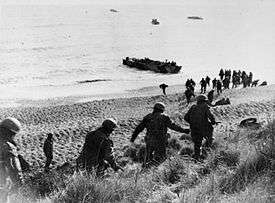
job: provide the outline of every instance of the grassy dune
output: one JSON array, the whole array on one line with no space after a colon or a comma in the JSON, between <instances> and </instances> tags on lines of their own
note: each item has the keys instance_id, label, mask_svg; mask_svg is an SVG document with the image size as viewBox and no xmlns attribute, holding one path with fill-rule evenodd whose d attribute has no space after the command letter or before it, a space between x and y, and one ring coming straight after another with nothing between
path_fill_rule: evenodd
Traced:
<instances>
[{"instance_id":1,"label":"grassy dune","mask_svg":"<svg viewBox=\"0 0 275 203\"><path fill-rule=\"evenodd\" d=\"M274 120L275 100L275 85L263 87L229 90L224 92L220 97L230 97L231 105L215 107L211 109L218 121L223 122L216 127L214 132L215 142L215 148L210 152L203 163L195 163L185 156L179 154L179 147L186 149L193 147L189 140L179 140L181 134L170 131L171 137L169 147L169 158L161 165L148 171L141 171L140 164L134 163L128 158L123 157L134 128L144 115L151 112L151 108L156 101L164 101L167 106L167 112L177 124L184 126L183 116L190 106L187 106L182 94L173 94L166 97L162 96L142 97L96 101L79 104L42 107L8 108L0 110L0 117L13 116L23 122L23 130L19 135L17 140L21 149L21 153L32 166L33 170L30 174L26 174L26 186L21 189L21 194L13 198L28 201L35 201L39 199L44 202L147 202L262 202L272 202L274 198L275 143L274 145L275 124ZM118 160L121 164L127 163L124 172L114 173L110 170L104 179L97 179L94 174L88 175L84 173L71 173L71 170L59 172L55 170L48 174L44 174L41 169L44 162L44 157L42 151L42 146L48 132L53 132L55 136L54 153L54 168L67 161L73 164L83 144L86 132L98 126L107 117L114 117L118 120L119 127L112 135ZM238 128L238 122L250 116L257 117L262 126L260 129ZM144 133L139 136L136 142L141 144Z\"/></svg>"}]
</instances>

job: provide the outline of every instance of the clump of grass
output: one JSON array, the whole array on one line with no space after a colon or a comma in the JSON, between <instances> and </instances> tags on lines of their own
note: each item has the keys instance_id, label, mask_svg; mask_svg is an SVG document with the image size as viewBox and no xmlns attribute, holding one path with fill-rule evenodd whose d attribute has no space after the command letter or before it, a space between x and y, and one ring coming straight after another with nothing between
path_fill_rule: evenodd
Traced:
<instances>
[{"instance_id":1,"label":"clump of grass","mask_svg":"<svg viewBox=\"0 0 275 203\"><path fill-rule=\"evenodd\" d=\"M238 192L244 189L247 185L251 183L257 179L259 174L263 173L266 170L270 169L271 165L270 161L264 156L261 155L256 157L250 161L248 161L239 166L239 168L232 174L228 177L226 177L220 181L219 186L221 192L226 193L233 193Z\"/></svg>"},{"instance_id":2,"label":"clump of grass","mask_svg":"<svg viewBox=\"0 0 275 203\"><path fill-rule=\"evenodd\" d=\"M58 190L54 196L54 200L58 202L123 202L128 202L145 201L156 187L149 177L140 174L138 169L131 170L129 169L123 173L119 174L110 174L110 177L101 178L97 178L94 174L78 173L70 177L67 181L66 187ZM133 170L135 172L133 175Z\"/></svg>"},{"instance_id":3,"label":"clump of grass","mask_svg":"<svg viewBox=\"0 0 275 203\"><path fill-rule=\"evenodd\" d=\"M210 159L210 163L209 163L211 168L215 168L219 165L224 165L229 167L233 167L238 165L239 161L239 159L240 153L235 151L229 150L230 149L225 150L221 149L214 153L213 157Z\"/></svg>"},{"instance_id":4,"label":"clump of grass","mask_svg":"<svg viewBox=\"0 0 275 203\"><path fill-rule=\"evenodd\" d=\"M249 148L253 148L253 145L257 149L248 154L241 160L239 160L239 153L248 149L239 148L236 152L231 149L230 145L225 149L220 149L212 153L206 161L207 161L206 165L199 169L205 169L205 172L196 186L181 193L181 202L272 202L272 194L274 191L269 189L273 187L275 178L274 173L275 168L274 163L275 158L274 155L274 130L267 130L270 129L274 129L274 121L272 121L266 128L259 131L260 135L256 133L253 137L258 139L253 142L250 142ZM239 135L248 139L247 134L249 131ZM262 177L267 177L268 181L264 181ZM252 191L257 190L257 195ZM260 183L261 187L255 184ZM242 140L248 144L246 140ZM256 146L263 146L260 148Z\"/></svg>"},{"instance_id":5,"label":"clump of grass","mask_svg":"<svg viewBox=\"0 0 275 203\"><path fill-rule=\"evenodd\" d=\"M172 157L167 160L160 166L155 170L154 176L156 181L158 182L162 182L166 184L173 184L179 181L180 181L181 174L182 175L186 174L186 168L183 163L183 162L179 161L181 160L175 157Z\"/></svg>"},{"instance_id":6,"label":"clump of grass","mask_svg":"<svg viewBox=\"0 0 275 203\"><path fill-rule=\"evenodd\" d=\"M43 198L51 194L51 193L59 188L61 188L65 187L65 180L67 179L67 175L63 173L60 173L53 171L48 173L39 172L32 174L27 177L26 176L24 187L21 188L21 194L27 197L32 197L32 199L36 199Z\"/></svg>"},{"instance_id":7,"label":"clump of grass","mask_svg":"<svg viewBox=\"0 0 275 203\"><path fill-rule=\"evenodd\" d=\"M269 188L272 188L272 185L270 183L270 178L271 180L270 174L262 174L255 183L250 185L243 190L238 193L224 195L221 199L221 202L235 203L236 202L253 202L257 203L268 202L273 202L275 201L275 197L270 193Z\"/></svg>"},{"instance_id":8,"label":"clump of grass","mask_svg":"<svg viewBox=\"0 0 275 203\"><path fill-rule=\"evenodd\" d=\"M246 161L242 163L232 175L221 180L220 185L220 190L224 193L234 193L243 190L248 184L252 183L262 174L267 171L274 170L274 162L275 158L274 149L275 145L274 140L275 130L274 132L275 121L271 121L265 128L257 133L261 136L252 136L255 138L259 138L254 142L254 146L256 149L256 153L250 157L248 157Z\"/></svg>"}]
</instances>

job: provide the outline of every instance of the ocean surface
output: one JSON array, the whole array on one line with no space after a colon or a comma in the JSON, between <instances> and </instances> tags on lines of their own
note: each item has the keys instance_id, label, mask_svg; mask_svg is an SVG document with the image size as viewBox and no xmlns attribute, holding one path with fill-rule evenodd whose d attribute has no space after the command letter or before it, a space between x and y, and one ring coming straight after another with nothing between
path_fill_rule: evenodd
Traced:
<instances>
[{"instance_id":1,"label":"ocean surface","mask_svg":"<svg viewBox=\"0 0 275 203\"><path fill-rule=\"evenodd\" d=\"M171 5L151 4L145 5L137 3L116 5L107 4L79 5L58 5L54 6L38 5L27 6L9 5L1 6L0 31L0 99L44 99L68 96L97 95L113 93L121 93L130 90L153 86L157 86L163 82L172 85L183 84L190 76L197 81L208 75L212 78L217 76L220 68L252 71L255 79L265 80L269 83L275 83L275 36L275 2L258 0L244 1L220 1L193 1L197 3L189 3L192 1L179 1L180 3ZM165 75L131 69L122 65L122 60L125 56L140 58L148 57L152 59L176 61L183 68L179 74ZM157 18L161 23L157 26L151 25L152 18ZM107 80L93 83L77 83L85 80ZM188 19L187 16L200 16L204 20L196 20ZM111 12L110 9L115 9L120 12Z\"/></svg>"}]
</instances>

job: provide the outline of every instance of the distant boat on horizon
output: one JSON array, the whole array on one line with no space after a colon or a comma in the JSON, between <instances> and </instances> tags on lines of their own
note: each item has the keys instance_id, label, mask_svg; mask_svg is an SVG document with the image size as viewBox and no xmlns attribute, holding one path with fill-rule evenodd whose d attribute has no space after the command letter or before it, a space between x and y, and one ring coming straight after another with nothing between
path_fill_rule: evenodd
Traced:
<instances>
[{"instance_id":1,"label":"distant boat on horizon","mask_svg":"<svg viewBox=\"0 0 275 203\"><path fill-rule=\"evenodd\" d=\"M114 9L110 9L111 12L120 12Z\"/></svg>"},{"instance_id":2,"label":"distant boat on horizon","mask_svg":"<svg viewBox=\"0 0 275 203\"><path fill-rule=\"evenodd\" d=\"M161 23L156 19L152 19L151 23L154 25L159 25Z\"/></svg>"},{"instance_id":3,"label":"distant boat on horizon","mask_svg":"<svg viewBox=\"0 0 275 203\"><path fill-rule=\"evenodd\" d=\"M203 20L203 18L198 16L190 16L186 18L189 18L187 19L198 20Z\"/></svg>"}]
</instances>

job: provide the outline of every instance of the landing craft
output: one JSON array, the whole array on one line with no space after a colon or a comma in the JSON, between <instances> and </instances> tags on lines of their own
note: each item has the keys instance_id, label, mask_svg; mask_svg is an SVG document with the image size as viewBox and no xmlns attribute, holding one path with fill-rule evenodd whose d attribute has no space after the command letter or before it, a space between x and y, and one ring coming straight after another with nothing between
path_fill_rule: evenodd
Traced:
<instances>
[{"instance_id":1,"label":"landing craft","mask_svg":"<svg viewBox=\"0 0 275 203\"><path fill-rule=\"evenodd\" d=\"M198 16L190 16L186 18L189 18L187 19L198 20L203 20L203 18Z\"/></svg>"},{"instance_id":2,"label":"landing craft","mask_svg":"<svg viewBox=\"0 0 275 203\"><path fill-rule=\"evenodd\" d=\"M154 25L159 25L161 23L156 19L152 19L151 23Z\"/></svg>"},{"instance_id":3,"label":"landing craft","mask_svg":"<svg viewBox=\"0 0 275 203\"><path fill-rule=\"evenodd\" d=\"M136 68L140 70L149 70L157 73L170 74L175 74L179 72L181 70L182 66L178 66L175 61L170 62L166 61L164 62L152 60L148 58L140 59L125 57L127 58L123 59L123 65L125 65L131 68Z\"/></svg>"},{"instance_id":4,"label":"landing craft","mask_svg":"<svg viewBox=\"0 0 275 203\"><path fill-rule=\"evenodd\" d=\"M111 12L118 12L118 11L114 9L110 9Z\"/></svg>"}]
</instances>

